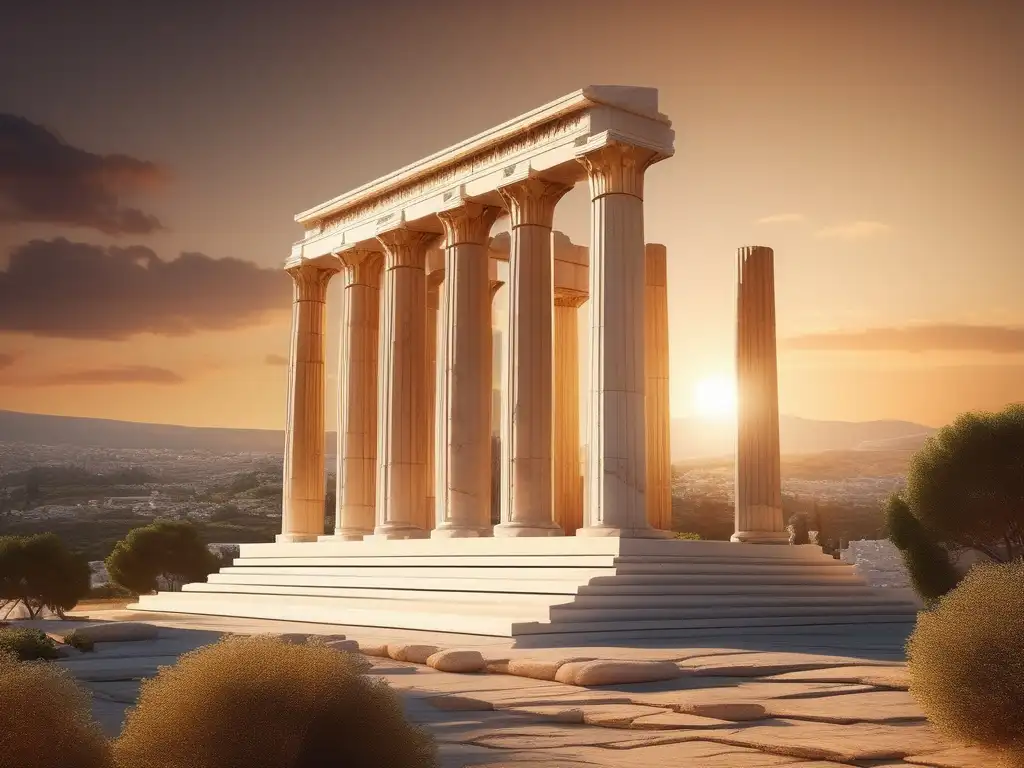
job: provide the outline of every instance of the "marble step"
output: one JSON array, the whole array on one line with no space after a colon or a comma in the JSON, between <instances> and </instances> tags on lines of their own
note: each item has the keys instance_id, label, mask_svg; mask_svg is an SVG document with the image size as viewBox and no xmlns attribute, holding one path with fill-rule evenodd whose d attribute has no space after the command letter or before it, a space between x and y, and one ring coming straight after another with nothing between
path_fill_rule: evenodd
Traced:
<instances>
[{"instance_id":1,"label":"marble step","mask_svg":"<svg viewBox=\"0 0 1024 768\"><path fill-rule=\"evenodd\" d=\"M254 567L312 565L327 566L407 566L546 567L553 559L545 555L502 555L480 556L465 554L370 556L316 555L312 553L302 557L239 557L234 559L233 565ZM608 567L632 563L654 564L659 563L678 565L685 564L708 566L774 566L785 565L795 567L807 566L844 568L850 565L828 556L779 557L765 558L748 556L740 559L729 557L727 553L712 555L689 555L667 554L651 556L568 554L558 557L559 562L576 567Z\"/></svg>"}]
</instances>

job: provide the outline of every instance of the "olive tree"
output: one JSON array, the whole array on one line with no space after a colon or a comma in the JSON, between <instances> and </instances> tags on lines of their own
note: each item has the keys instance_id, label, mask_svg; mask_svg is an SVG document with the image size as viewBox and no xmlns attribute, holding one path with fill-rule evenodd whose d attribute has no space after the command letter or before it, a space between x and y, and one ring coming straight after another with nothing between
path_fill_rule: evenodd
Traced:
<instances>
[{"instance_id":1,"label":"olive tree","mask_svg":"<svg viewBox=\"0 0 1024 768\"><path fill-rule=\"evenodd\" d=\"M105 562L108 573L113 582L137 594L143 594L157 590L161 579L173 590L186 583L205 580L210 573L219 569L221 563L217 555L210 552L202 541L197 528L188 521L159 521L134 529L123 539L117 543Z\"/></svg>"},{"instance_id":2,"label":"olive tree","mask_svg":"<svg viewBox=\"0 0 1024 768\"><path fill-rule=\"evenodd\" d=\"M48 533L24 537L8 536L0 537L0 608L6 616L19 606L24 606L29 618L37 618L45 608L62 617L65 611L72 609L82 599L88 595L91 579L88 563L83 557L69 551L56 535Z\"/></svg>"}]
</instances>

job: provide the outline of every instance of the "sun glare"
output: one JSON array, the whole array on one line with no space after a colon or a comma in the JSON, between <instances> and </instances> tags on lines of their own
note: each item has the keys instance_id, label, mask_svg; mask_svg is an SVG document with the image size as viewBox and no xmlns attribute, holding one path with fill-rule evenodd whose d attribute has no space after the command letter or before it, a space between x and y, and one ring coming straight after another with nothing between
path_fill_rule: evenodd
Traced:
<instances>
[{"instance_id":1,"label":"sun glare","mask_svg":"<svg viewBox=\"0 0 1024 768\"><path fill-rule=\"evenodd\" d=\"M693 393L693 401L694 409L699 417L707 419L725 419L735 416L737 403L735 382L732 377L725 375L716 375L699 380L696 384Z\"/></svg>"}]
</instances>

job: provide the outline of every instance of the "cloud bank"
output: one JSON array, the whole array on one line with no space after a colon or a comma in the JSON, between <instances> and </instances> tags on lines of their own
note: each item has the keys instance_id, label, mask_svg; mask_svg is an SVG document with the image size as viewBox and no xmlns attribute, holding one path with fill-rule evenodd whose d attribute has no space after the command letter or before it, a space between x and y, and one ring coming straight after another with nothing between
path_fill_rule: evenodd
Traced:
<instances>
[{"instance_id":1,"label":"cloud bank","mask_svg":"<svg viewBox=\"0 0 1024 768\"><path fill-rule=\"evenodd\" d=\"M1024 328L1007 326L990 326L955 324L932 324L901 327L887 327L803 335L790 338L783 343L786 348L798 350L850 351L892 351L916 353L934 351L977 351L1001 354L1011 354L1024 352Z\"/></svg>"}]
</instances>

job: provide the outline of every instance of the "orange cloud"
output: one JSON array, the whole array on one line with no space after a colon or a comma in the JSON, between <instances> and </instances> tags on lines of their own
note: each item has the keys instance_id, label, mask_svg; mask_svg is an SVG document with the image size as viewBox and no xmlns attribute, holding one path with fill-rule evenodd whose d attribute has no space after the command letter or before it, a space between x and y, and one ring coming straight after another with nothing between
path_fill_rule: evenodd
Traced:
<instances>
[{"instance_id":1,"label":"orange cloud","mask_svg":"<svg viewBox=\"0 0 1024 768\"><path fill-rule=\"evenodd\" d=\"M289 362L287 357L277 354L270 353L266 356L264 361L266 365L273 366L287 366Z\"/></svg>"},{"instance_id":2,"label":"orange cloud","mask_svg":"<svg viewBox=\"0 0 1024 768\"><path fill-rule=\"evenodd\" d=\"M39 387L127 384L180 384L186 380L180 375L167 369L143 365L127 366L62 372L40 375L13 381L0 381L0 385L30 386Z\"/></svg>"}]
</instances>

